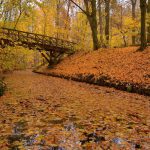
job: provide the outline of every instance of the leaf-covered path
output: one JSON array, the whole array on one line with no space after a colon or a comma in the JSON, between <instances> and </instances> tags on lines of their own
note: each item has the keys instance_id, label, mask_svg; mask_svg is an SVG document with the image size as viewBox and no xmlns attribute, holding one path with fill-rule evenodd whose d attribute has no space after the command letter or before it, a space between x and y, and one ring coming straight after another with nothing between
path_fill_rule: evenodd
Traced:
<instances>
[{"instance_id":1,"label":"leaf-covered path","mask_svg":"<svg viewBox=\"0 0 150 150\"><path fill-rule=\"evenodd\" d=\"M16 150L20 149L23 150L50 150L55 148L62 150L75 150L82 149L91 150L110 149L114 150L119 149L137 149L137 148L147 150L150 148L150 131L149 133L150 125L150 98L139 95L119 91L112 88L108 88L85 84L52 77L35 74L30 71L18 71L10 75L7 75L6 80L8 86L8 90L4 96L0 98L0 149L5 150L9 149Z\"/></svg>"}]
</instances>

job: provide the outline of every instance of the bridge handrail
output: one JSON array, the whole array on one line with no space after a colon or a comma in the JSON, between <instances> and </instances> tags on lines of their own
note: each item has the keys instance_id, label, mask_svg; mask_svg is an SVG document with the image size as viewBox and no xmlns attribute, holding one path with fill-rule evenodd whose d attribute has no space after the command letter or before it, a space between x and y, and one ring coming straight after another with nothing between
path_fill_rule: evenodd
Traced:
<instances>
[{"instance_id":1,"label":"bridge handrail","mask_svg":"<svg viewBox=\"0 0 150 150\"><path fill-rule=\"evenodd\" d=\"M57 41L59 40L60 41L64 43L64 42L67 43L75 45L77 44L74 42L61 39L53 37L48 36L46 35L34 33L23 31L18 30L9 28L2 27L1 29L0 27L1 30L14 31L20 33L18 32L22 33L26 33L27 35L28 37L28 35L41 36L43 38L47 37L48 38L52 40L53 39ZM2 31L1 33L3 33Z\"/></svg>"}]
</instances>

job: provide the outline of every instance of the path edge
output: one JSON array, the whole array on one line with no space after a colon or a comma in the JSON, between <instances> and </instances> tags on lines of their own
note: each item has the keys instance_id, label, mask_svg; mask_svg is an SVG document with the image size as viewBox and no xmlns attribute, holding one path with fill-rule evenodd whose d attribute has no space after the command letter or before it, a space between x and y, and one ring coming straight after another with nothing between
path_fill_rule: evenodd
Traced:
<instances>
[{"instance_id":1,"label":"path edge","mask_svg":"<svg viewBox=\"0 0 150 150\"><path fill-rule=\"evenodd\" d=\"M107 87L114 88L118 90L125 91L129 93L136 93L141 95L150 96L150 86L140 85L142 84L134 83L124 82L116 80L115 81L111 80L112 79L106 76L101 76L97 79L96 80L93 74L84 75L86 74L78 74L74 76L70 76L62 74L58 74L53 72L49 72L49 73L36 70L33 70L34 73L36 73L48 76L56 77L69 80L73 80L74 81L86 83L95 85Z\"/></svg>"}]
</instances>

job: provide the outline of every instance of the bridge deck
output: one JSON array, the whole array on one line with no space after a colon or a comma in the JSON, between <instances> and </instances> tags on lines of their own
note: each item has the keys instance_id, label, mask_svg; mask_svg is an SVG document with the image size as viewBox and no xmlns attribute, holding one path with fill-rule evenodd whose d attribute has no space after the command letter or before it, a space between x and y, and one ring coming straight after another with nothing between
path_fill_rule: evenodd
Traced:
<instances>
[{"instance_id":1,"label":"bridge deck","mask_svg":"<svg viewBox=\"0 0 150 150\"><path fill-rule=\"evenodd\" d=\"M16 43L18 43L18 45L25 46L31 48L36 48L37 50L54 51L64 52L67 51L73 51L76 43L68 41L56 38L34 33L26 32L13 29L5 28L0 28L0 35L3 35L1 36L6 37L6 39Z\"/></svg>"}]
</instances>

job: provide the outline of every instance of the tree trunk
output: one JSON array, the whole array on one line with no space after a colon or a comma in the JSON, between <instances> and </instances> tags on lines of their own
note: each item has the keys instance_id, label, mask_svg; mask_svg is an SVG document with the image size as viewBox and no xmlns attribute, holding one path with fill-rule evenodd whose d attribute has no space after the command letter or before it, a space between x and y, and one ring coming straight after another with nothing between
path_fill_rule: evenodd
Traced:
<instances>
[{"instance_id":1,"label":"tree trunk","mask_svg":"<svg viewBox=\"0 0 150 150\"><path fill-rule=\"evenodd\" d=\"M70 17L69 12L70 14L71 5L70 1L68 1L67 8L67 21L65 25L65 29L69 29L67 30L69 31L71 27L70 24ZM67 33L66 37L68 40L69 36L69 33Z\"/></svg>"},{"instance_id":2,"label":"tree trunk","mask_svg":"<svg viewBox=\"0 0 150 150\"><path fill-rule=\"evenodd\" d=\"M14 29L16 29L18 24L22 14L21 12L18 17L14 26Z\"/></svg>"},{"instance_id":3,"label":"tree trunk","mask_svg":"<svg viewBox=\"0 0 150 150\"><path fill-rule=\"evenodd\" d=\"M97 27L97 21L95 17L94 18L90 16L88 18L90 26L92 32L93 46L93 50L97 50L99 47L98 37L97 34L98 34Z\"/></svg>"},{"instance_id":4,"label":"tree trunk","mask_svg":"<svg viewBox=\"0 0 150 150\"><path fill-rule=\"evenodd\" d=\"M91 3L90 7L91 5L91 14L90 11L89 2L86 0L84 0L85 8L86 6L86 11L85 13L89 22L92 33L93 45L93 50L96 50L100 48L98 38L97 23L97 13L96 4L96 0L91 0L90 4Z\"/></svg>"},{"instance_id":5,"label":"tree trunk","mask_svg":"<svg viewBox=\"0 0 150 150\"><path fill-rule=\"evenodd\" d=\"M110 26L109 28L110 24L110 0L105 0L105 16L106 14L105 19L105 32L106 42L106 46L109 46L109 30Z\"/></svg>"},{"instance_id":6,"label":"tree trunk","mask_svg":"<svg viewBox=\"0 0 150 150\"><path fill-rule=\"evenodd\" d=\"M57 33L56 38L60 38L59 35L58 28L59 30L60 24L60 0L57 0L56 11L56 19L55 24L57 29Z\"/></svg>"},{"instance_id":7,"label":"tree trunk","mask_svg":"<svg viewBox=\"0 0 150 150\"><path fill-rule=\"evenodd\" d=\"M141 44L140 49L141 51L145 49L147 45L146 38L146 0L140 0L140 4L141 14Z\"/></svg>"},{"instance_id":8,"label":"tree trunk","mask_svg":"<svg viewBox=\"0 0 150 150\"><path fill-rule=\"evenodd\" d=\"M135 20L136 16L136 0L131 0L132 6L132 19ZM135 40L136 38L134 34L132 37L132 45L135 45ZM135 29L132 30L133 34L135 33Z\"/></svg>"},{"instance_id":9,"label":"tree trunk","mask_svg":"<svg viewBox=\"0 0 150 150\"><path fill-rule=\"evenodd\" d=\"M103 47L103 25L102 12L102 8L101 3L102 5L102 0L100 0L98 1L99 11L99 22L100 36L100 46Z\"/></svg>"},{"instance_id":10,"label":"tree trunk","mask_svg":"<svg viewBox=\"0 0 150 150\"><path fill-rule=\"evenodd\" d=\"M87 1L89 0L84 0L85 8L85 10L75 2L73 0L69 0L74 4L86 15L89 22L92 33L93 45L93 49L96 50L100 48L98 38L97 23L97 12L96 1L98 0L93 0Z\"/></svg>"},{"instance_id":11,"label":"tree trunk","mask_svg":"<svg viewBox=\"0 0 150 150\"><path fill-rule=\"evenodd\" d=\"M150 0L148 0L147 15L148 13L148 21L147 34L147 42L150 43Z\"/></svg>"},{"instance_id":12,"label":"tree trunk","mask_svg":"<svg viewBox=\"0 0 150 150\"><path fill-rule=\"evenodd\" d=\"M99 48L98 34L97 27L97 13L96 4L96 0L92 0L91 2L92 8L91 18L90 16L91 19L89 19L90 26L92 31L93 43L93 49L96 50Z\"/></svg>"}]
</instances>

